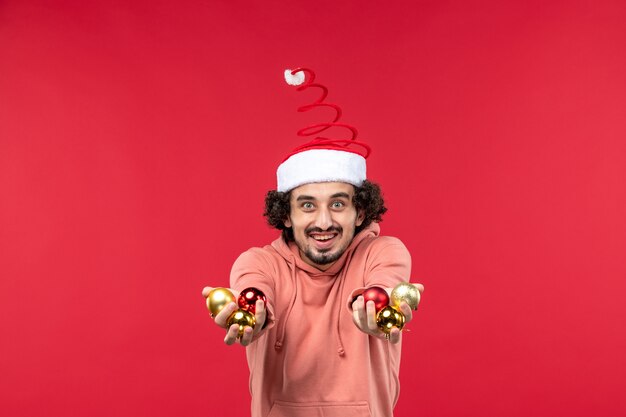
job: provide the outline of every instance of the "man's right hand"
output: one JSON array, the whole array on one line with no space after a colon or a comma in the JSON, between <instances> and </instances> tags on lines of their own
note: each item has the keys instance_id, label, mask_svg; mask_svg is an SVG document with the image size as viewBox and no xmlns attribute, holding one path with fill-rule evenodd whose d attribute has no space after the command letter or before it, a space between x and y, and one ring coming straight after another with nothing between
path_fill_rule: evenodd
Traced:
<instances>
[{"instance_id":1,"label":"man's right hand","mask_svg":"<svg viewBox=\"0 0 626 417\"><path fill-rule=\"evenodd\" d=\"M226 305L214 318L215 323L221 327L227 329L227 333L224 342L228 345L239 343L243 346L248 346L252 341L253 337L259 333L263 328L266 318L266 312L265 303L261 300L257 300L255 307L255 324L254 329L249 326L245 326L242 338L238 338L239 328L239 324L233 324L228 329L227 322L228 318L238 309L237 303L232 302ZM202 291L202 296L206 299L214 287L205 287ZM239 296L239 292L229 289L237 300Z\"/></svg>"}]
</instances>

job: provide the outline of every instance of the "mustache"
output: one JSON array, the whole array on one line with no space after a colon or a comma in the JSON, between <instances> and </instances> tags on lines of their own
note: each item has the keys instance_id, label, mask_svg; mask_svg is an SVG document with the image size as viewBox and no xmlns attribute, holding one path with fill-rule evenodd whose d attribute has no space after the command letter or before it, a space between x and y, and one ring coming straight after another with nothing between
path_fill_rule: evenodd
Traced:
<instances>
[{"instance_id":1,"label":"mustache","mask_svg":"<svg viewBox=\"0 0 626 417\"><path fill-rule=\"evenodd\" d=\"M305 229L305 233L309 234L312 233L325 233L323 232L329 233L331 232L342 233L342 229L343 228L339 227L332 226L325 230L324 230L318 227L312 227Z\"/></svg>"}]
</instances>

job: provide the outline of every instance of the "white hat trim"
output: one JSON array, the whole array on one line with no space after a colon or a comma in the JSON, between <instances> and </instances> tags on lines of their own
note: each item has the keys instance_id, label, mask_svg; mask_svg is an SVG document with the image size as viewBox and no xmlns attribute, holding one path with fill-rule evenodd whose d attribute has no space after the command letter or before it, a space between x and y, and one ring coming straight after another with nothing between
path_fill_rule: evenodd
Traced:
<instances>
[{"instance_id":1,"label":"white hat trim","mask_svg":"<svg viewBox=\"0 0 626 417\"><path fill-rule=\"evenodd\" d=\"M305 184L323 182L345 182L360 187L366 178L366 161L364 157L355 153L337 150L319 149L312 149L295 154L290 157L279 166L277 172L277 191L286 192Z\"/></svg>"}]
</instances>

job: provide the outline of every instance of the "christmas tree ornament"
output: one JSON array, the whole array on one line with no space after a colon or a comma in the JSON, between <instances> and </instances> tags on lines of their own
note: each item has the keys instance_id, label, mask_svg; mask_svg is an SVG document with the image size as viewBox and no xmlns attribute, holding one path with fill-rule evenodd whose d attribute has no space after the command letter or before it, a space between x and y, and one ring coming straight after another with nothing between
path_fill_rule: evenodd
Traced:
<instances>
[{"instance_id":1,"label":"christmas tree ornament","mask_svg":"<svg viewBox=\"0 0 626 417\"><path fill-rule=\"evenodd\" d=\"M391 304L396 307L399 307L401 302L405 302L409 305L412 310L416 310L418 306L420 299L420 295L419 291L416 286L408 282L404 282L399 284L392 290L391 295Z\"/></svg>"},{"instance_id":2,"label":"christmas tree ornament","mask_svg":"<svg viewBox=\"0 0 626 417\"><path fill-rule=\"evenodd\" d=\"M403 314L391 306L387 306L378 313L376 318L377 322L378 328L382 331L387 335L389 335L393 327L397 327L401 331L405 323L405 318Z\"/></svg>"},{"instance_id":3,"label":"christmas tree ornament","mask_svg":"<svg viewBox=\"0 0 626 417\"><path fill-rule=\"evenodd\" d=\"M262 300L265 304L266 298L263 292L258 289L253 287L249 287L241 291L240 295L238 299L238 306L243 310L250 312L251 314L255 314L256 304L256 300Z\"/></svg>"},{"instance_id":4,"label":"christmas tree ornament","mask_svg":"<svg viewBox=\"0 0 626 417\"><path fill-rule=\"evenodd\" d=\"M211 317L215 317L225 306L232 302L236 302L235 297L229 289L225 288L218 287L213 289L208 295L206 300L207 306L210 312Z\"/></svg>"},{"instance_id":5,"label":"christmas tree ornament","mask_svg":"<svg viewBox=\"0 0 626 417\"><path fill-rule=\"evenodd\" d=\"M243 337L245 327L248 326L254 328L255 324L255 319L254 315L247 311L240 309L238 309L228 318L227 323L227 328L230 328L234 323L239 325L238 337Z\"/></svg>"},{"instance_id":6,"label":"christmas tree ornament","mask_svg":"<svg viewBox=\"0 0 626 417\"><path fill-rule=\"evenodd\" d=\"M374 302L376 312L378 312L388 305L390 300L386 290L380 287L374 286L369 288L368 288L361 294L364 298L365 304L370 300Z\"/></svg>"}]
</instances>

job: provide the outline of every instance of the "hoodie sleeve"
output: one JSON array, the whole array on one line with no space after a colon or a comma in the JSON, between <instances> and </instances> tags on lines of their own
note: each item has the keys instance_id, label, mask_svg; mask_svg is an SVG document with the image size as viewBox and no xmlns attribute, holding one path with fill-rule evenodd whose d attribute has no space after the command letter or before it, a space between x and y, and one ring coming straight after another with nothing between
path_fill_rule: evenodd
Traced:
<instances>
[{"instance_id":1,"label":"hoodie sleeve","mask_svg":"<svg viewBox=\"0 0 626 417\"><path fill-rule=\"evenodd\" d=\"M255 287L264 293L266 297L266 305L267 315L266 322L264 329L272 328L274 324L274 316L275 284L272 272L275 269L261 248L253 248L240 255L233 265L230 276L230 287L239 292L249 287ZM256 339L262 332L255 336Z\"/></svg>"},{"instance_id":2,"label":"hoodie sleeve","mask_svg":"<svg viewBox=\"0 0 626 417\"><path fill-rule=\"evenodd\" d=\"M399 239L386 236L376 238L372 244L367 254L366 266L363 279L363 287L355 288L350 295L347 301L349 310L352 311L352 304L355 298L362 294L365 289L374 286L378 286L384 288L392 288L401 282L406 282L410 281L411 269L411 257L406 247Z\"/></svg>"}]
</instances>

